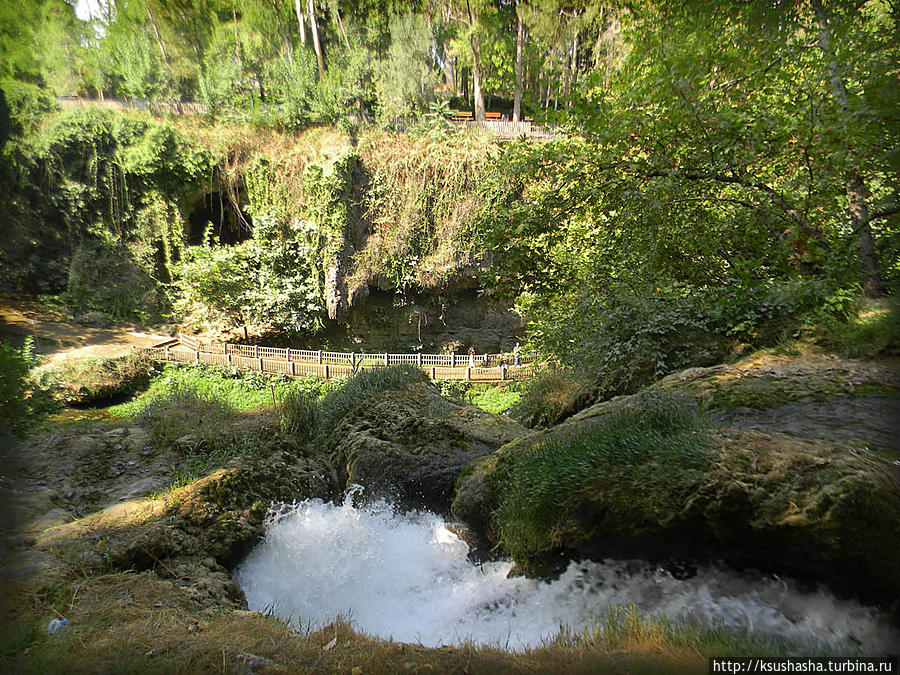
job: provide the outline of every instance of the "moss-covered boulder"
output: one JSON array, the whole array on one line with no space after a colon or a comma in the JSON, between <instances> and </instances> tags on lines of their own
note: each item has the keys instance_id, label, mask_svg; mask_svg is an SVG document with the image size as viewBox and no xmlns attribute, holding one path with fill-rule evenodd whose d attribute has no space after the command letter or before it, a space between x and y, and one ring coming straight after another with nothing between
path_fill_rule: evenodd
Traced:
<instances>
[{"instance_id":1,"label":"moss-covered boulder","mask_svg":"<svg viewBox=\"0 0 900 675\"><path fill-rule=\"evenodd\" d=\"M426 382L417 382L402 390L387 391L369 398L344 417L330 435L328 441L330 461L342 483L363 485L368 495L385 498L403 507L426 508L441 513L448 512L456 478L465 466L527 432L518 423L506 417L492 415L473 407L442 397L434 385Z\"/></svg>"},{"instance_id":2,"label":"moss-covered boulder","mask_svg":"<svg viewBox=\"0 0 900 675\"><path fill-rule=\"evenodd\" d=\"M846 427L837 439L826 422L810 418L792 434L780 430L785 419L767 414L775 406L794 406L783 413L798 418L809 410L809 401L841 407L868 401L887 406L897 402L895 373L882 367L823 358L787 360L779 357L708 369L695 369L670 376L644 394L619 398L591 407L550 430L519 438L467 468L457 485L452 512L513 555L523 571L541 574L572 557L641 557L657 560L722 560L739 567L753 567L828 584L882 605L900 597L900 567L888 552L900 548L900 465L867 449L872 425L862 425L856 436Z\"/></svg>"}]
</instances>

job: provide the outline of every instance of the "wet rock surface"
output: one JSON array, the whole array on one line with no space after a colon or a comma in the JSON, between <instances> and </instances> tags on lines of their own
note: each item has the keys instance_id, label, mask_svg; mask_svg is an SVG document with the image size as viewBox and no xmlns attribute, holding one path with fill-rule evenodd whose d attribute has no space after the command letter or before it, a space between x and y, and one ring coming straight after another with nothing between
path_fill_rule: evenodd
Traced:
<instances>
[{"instance_id":1,"label":"wet rock surface","mask_svg":"<svg viewBox=\"0 0 900 675\"><path fill-rule=\"evenodd\" d=\"M456 478L467 465L526 432L518 423L504 416L492 415L474 407L443 398L434 386L428 383L415 383L405 390L389 392L368 400L342 420L329 438L329 460L342 484L361 484L369 496L382 497L407 508L425 508L440 513L448 512Z\"/></svg>"},{"instance_id":2,"label":"wet rock surface","mask_svg":"<svg viewBox=\"0 0 900 675\"><path fill-rule=\"evenodd\" d=\"M707 410L712 424L707 434L713 462L704 469L689 468L666 481L654 481L654 467L647 464L645 472L611 483L603 475L591 476L558 507L547 536L535 542L533 550L517 559L521 569L537 574L570 557L639 557L661 561L680 559L723 560L737 567L751 567L822 583L897 610L893 603L900 594L900 567L884 551L900 549L900 471L897 428L897 372L890 367L820 357L801 359L748 360L729 366L690 369L664 379L651 390L692 399ZM602 425L607 417L637 403L637 396L624 396L590 407L554 428L519 438L470 466L459 480L452 511L495 544L503 541L492 516L503 501L504 486L515 479L511 466L547 441L571 438ZM657 490L660 498L645 500L643 494Z\"/></svg>"}]
</instances>

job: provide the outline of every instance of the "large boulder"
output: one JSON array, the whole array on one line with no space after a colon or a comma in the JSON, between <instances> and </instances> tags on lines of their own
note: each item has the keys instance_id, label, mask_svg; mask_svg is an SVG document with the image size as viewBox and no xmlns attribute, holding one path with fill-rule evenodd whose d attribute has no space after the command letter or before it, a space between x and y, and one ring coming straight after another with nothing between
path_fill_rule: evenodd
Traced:
<instances>
[{"instance_id":1,"label":"large boulder","mask_svg":"<svg viewBox=\"0 0 900 675\"><path fill-rule=\"evenodd\" d=\"M897 409L897 375L882 367L821 357L796 359L780 358L679 372L650 389L650 395L674 395L708 411L700 430L680 431L671 461L651 452L626 467L603 456L611 446L626 455L645 440L624 440L622 447L595 442L596 452L579 471L560 471L562 485L547 485L556 478L534 478L537 473L554 471L553 460L599 434L626 414L638 422L648 394L617 398L588 408L555 428L519 438L469 467L460 478L451 511L495 544L499 543L513 554L523 571L546 574L570 558L641 557L656 560L723 560L737 567L752 567L828 584L873 602L888 605L900 596L900 566L887 551L900 550L900 458L895 415L869 417L857 427L848 421L862 408ZM534 481L533 494L549 490L558 495L544 505L537 524L519 521L512 507L522 503L519 486ZM650 435L657 447L666 448L667 438ZM696 434L695 452L681 452L693 442Z\"/></svg>"},{"instance_id":2,"label":"large boulder","mask_svg":"<svg viewBox=\"0 0 900 675\"><path fill-rule=\"evenodd\" d=\"M369 398L345 417L329 436L330 462L345 485L363 485L366 495L385 498L404 508L425 508L440 513L449 511L455 481L462 470L475 460L491 453L527 431L509 417L492 415L474 407L443 398L433 384L418 381L401 391L389 391Z\"/></svg>"}]
</instances>

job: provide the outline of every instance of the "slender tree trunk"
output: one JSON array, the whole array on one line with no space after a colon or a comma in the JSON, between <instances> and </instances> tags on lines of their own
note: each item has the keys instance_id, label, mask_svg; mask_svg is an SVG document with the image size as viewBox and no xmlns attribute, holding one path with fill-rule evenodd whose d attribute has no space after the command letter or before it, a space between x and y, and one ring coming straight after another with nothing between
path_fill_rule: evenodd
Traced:
<instances>
[{"instance_id":1,"label":"slender tree trunk","mask_svg":"<svg viewBox=\"0 0 900 675\"><path fill-rule=\"evenodd\" d=\"M312 37L313 45L317 61L318 71L320 79L324 77L324 64L315 14L314 4L314 0L308 0L308 15Z\"/></svg>"},{"instance_id":2,"label":"slender tree trunk","mask_svg":"<svg viewBox=\"0 0 900 675\"><path fill-rule=\"evenodd\" d=\"M882 295L885 290L876 255L871 231L867 201L869 194L865 180L857 167L845 181L845 193L848 204L848 212L853 233L855 233L861 274L866 293L871 297ZM854 122L846 87L838 60L831 43L831 31L826 11L820 0L812 0L811 4L815 13L819 29L818 46L828 64L834 98L840 109L840 113L845 132L849 130Z\"/></svg>"},{"instance_id":3,"label":"slender tree trunk","mask_svg":"<svg viewBox=\"0 0 900 675\"><path fill-rule=\"evenodd\" d=\"M515 87L512 122L519 122L521 118L522 83L523 77L523 58L524 28L521 16L517 16L517 34L516 57Z\"/></svg>"},{"instance_id":4,"label":"slender tree trunk","mask_svg":"<svg viewBox=\"0 0 900 675\"><path fill-rule=\"evenodd\" d=\"M473 34L470 39L470 43L473 54L473 68L472 66L473 81L474 117L475 121L483 121L486 119L484 98L481 86L482 76L480 46L480 41L477 35Z\"/></svg>"},{"instance_id":5,"label":"slender tree trunk","mask_svg":"<svg viewBox=\"0 0 900 675\"><path fill-rule=\"evenodd\" d=\"M167 70L171 71L169 63L169 59L156 22L154 18L147 0L144 0L144 4L153 30Z\"/></svg>"},{"instance_id":6,"label":"slender tree trunk","mask_svg":"<svg viewBox=\"0 0 900 675\"><path fill-rule=\"evenodd\" d=\"M350 45L349 40L342 21L340 13L338 0L334 0L333 10L336 24L343 39L347 50L350 51Z\"/></svg>"},{"instance_id":7,"label":"slender tree trunk","mask_svg":"<svg viewBox=\"0 0 900 675\"><path fill-rule=\"evenodd\" d=\"M295 11L298 23L298 29L301 43L301 47L305 49L306 45L306 38L305 17L302 5L302 0L295 0Z\"/></svg>"}]
</instances>

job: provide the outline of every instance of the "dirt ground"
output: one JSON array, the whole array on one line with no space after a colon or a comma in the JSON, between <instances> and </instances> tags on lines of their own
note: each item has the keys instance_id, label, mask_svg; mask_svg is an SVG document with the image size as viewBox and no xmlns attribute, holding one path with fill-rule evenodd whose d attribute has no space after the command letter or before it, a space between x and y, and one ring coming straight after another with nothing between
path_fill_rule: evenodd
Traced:
<instances>
[{"instance_id":1,"label":"dirt ground","mask_svg":"<svg viewBox=\"0 0 900 675\"><path fill-rule=\"evenodd\" d=\"M52 360L86 357L111 357L126 354L133 348L148 347L168 339L175 328L170 326L145 327L128 324L112 325L106 328L96 328L79 325L62 313L43 306L32 299L0 294L0 339L20 347L27 336L34 336L37 353Z\"/></svg>"}]
</instances>

